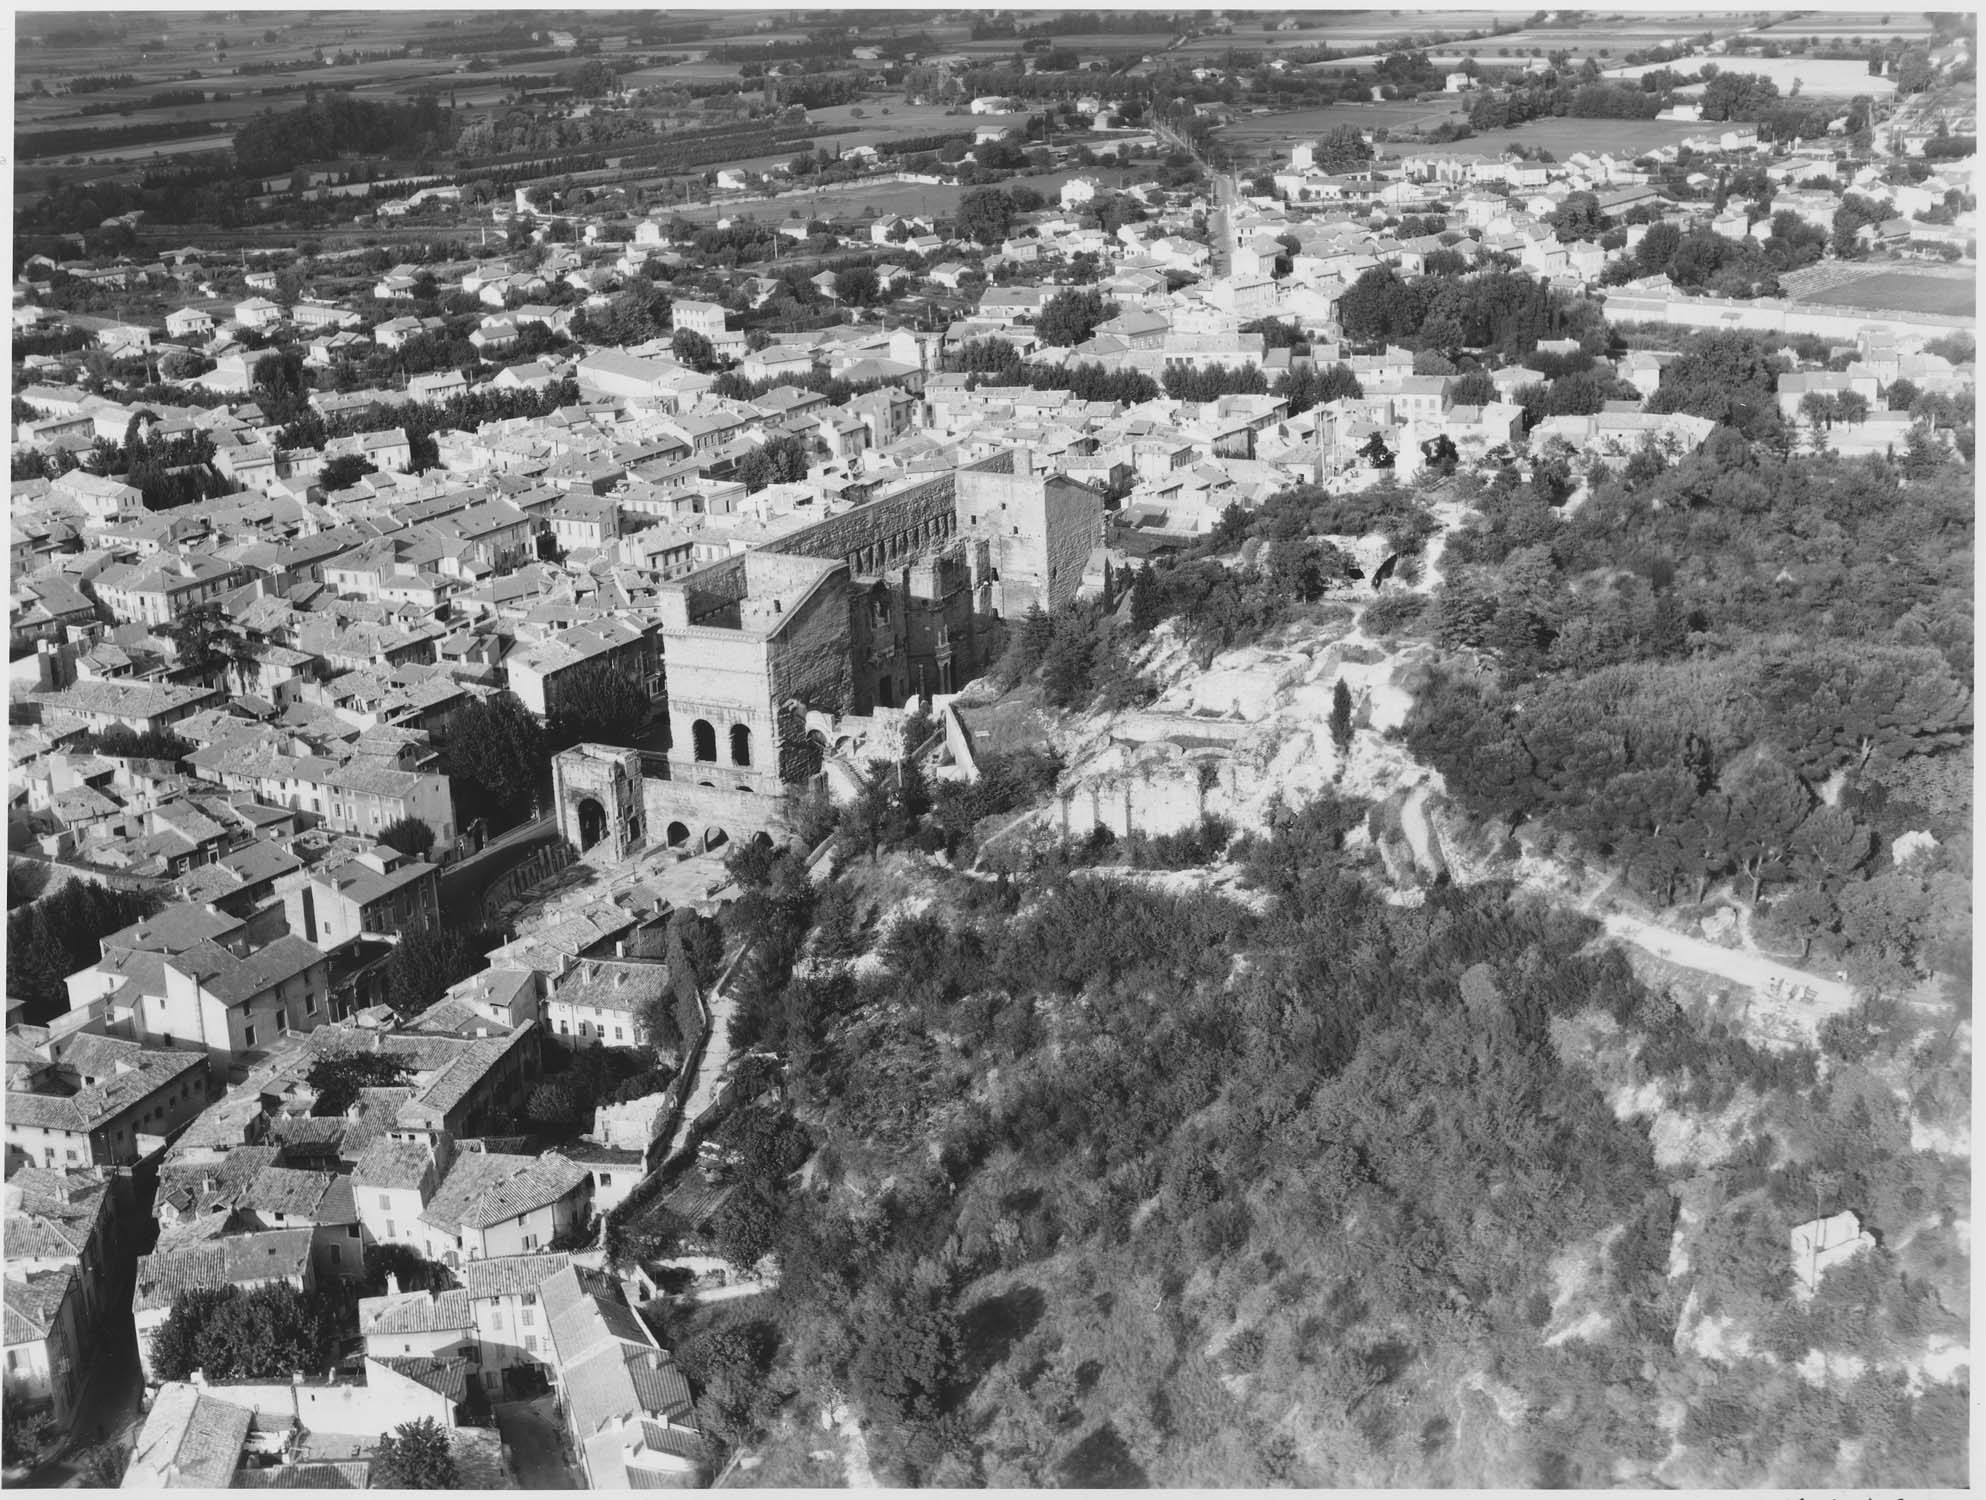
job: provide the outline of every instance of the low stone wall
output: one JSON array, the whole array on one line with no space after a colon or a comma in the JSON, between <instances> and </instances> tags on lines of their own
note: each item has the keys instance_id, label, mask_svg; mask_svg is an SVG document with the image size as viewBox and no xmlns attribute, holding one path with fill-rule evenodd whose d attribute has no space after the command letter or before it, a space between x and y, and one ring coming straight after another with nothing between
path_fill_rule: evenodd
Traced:
<instances>
[{"instance_id":1,"label":"low stone wall","mask_svg":"<svg viewBox=\"0 0 1986 1500\"><path fill-rule=\"evenodd\" d=\"M515 866L496 877L486 889L483 900L484 920L491 923L505 906L515 901L526 891L571 865L576 857L569 844L561 840L540 846Z\"/></svg>"}]
</instances>

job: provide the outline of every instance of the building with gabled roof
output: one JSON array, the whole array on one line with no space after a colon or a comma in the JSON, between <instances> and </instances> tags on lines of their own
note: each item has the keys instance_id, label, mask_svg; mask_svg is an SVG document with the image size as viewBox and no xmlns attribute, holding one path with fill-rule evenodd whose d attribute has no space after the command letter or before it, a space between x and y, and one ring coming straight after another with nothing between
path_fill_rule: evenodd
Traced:
<instances>
[{"instance_id":1,"label":"building with gabled roof","mask_svg":"<svg viewBox=\"0 0 1986 1500\"><path fill-rule=\"evenodd\" d=\"M86 1327L80 1270L67 1264L45 1271L16 1273L10 1266L4 1278L4 1358L7 1384L22 1389L32 1401L48 1401L55 1426L66 1427L87 1380Z\"/></svg>"},{"instance_id":2,"label":"building with gabled roof","mask_svg":"<svg viewBox=\"0 0 1986 1500\"><path fill-rule=\"evenodd\" d=\"M554 1239L583 1222L590 1208L591 1173L554 1151L535 1156L469 1151L458 1154L420 1218L428 1257L453 1267L484 1257L527 1253L548 1247Z\"/></svg>"},{"instance_id":3,"label":"building with gabled roof","mask_svg":"<svg viewBox=\"0 0 1986 1500\"><path fill-rule=\"evenodd\" d=\"M167 1382L155 1397L135 1447L121 1487L135 1489L182 1488L223 1489L230 1487L256 1416L252 1409L220 1398L189 1382Z\"/></svg>"},{"instance_id":4,"label":"building with gabled roof","mask_svg":"<svg viewBox=\"0 0 1986 1500\"><path fill-rule=\"evenodd\" d=\"M554 1377L569 1428L593 1488L695 1487L701 1480L706 1451L697 1423L689 1383L628 1302L624 1288L605 1274L570 1265L544 1281L542 1293L555 1358Z\"/></svg>"},{"instance_id":5,"label":"building with gabled roof","mask_svg":"<svg viewBox=\"0 0 1986 1500\"><path fill-rule=\"evenodd\" d=\"M222 1237L187 1248L157 1251L139 1258L132 1307L141 1364L149 1380L151 1373L151 1340L168 1316L179 1293L231 1285L244 1290L286 1282L302 1292L314 1291L317 1284L312 1262L312 1230L304 1228L257 1232Z\"/></svg>"},{"instance_id":6,"label":"building with gabled roof","mask_svg":"<svg viewBox=\"0 0 1986 1500\"><path fill-rule=\"evenodd\" d=\"M83 1031L54 1036L44 1027L9 1027L5 1137L8 1169L24 1162L50 1169L95 1165L129 1165L163 1146L165 1136L191 1122L206 1105L209 1093L208 1058L204 1051L150 1047L128 1040Z\"/></svg>"}]
</instances>

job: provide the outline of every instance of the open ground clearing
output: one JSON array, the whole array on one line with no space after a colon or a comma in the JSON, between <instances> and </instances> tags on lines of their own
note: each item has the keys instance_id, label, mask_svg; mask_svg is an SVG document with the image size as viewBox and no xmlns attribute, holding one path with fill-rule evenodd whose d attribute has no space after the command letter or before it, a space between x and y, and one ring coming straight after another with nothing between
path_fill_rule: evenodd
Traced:
<instances>
[{"instance_id":1,"label":"open ground clearing","mask_svg":"<svg viewBox=\"0 0 1986 1500\"><path fill-rule=\"evenodd\" d=\"M1941 275L1919 270L1882 270L1796 295L1795 301L1883 312L1926 313L1960 317L1973 317L1976 307L1976 283L1969 274Z\"/></svg>"}]
</instances>

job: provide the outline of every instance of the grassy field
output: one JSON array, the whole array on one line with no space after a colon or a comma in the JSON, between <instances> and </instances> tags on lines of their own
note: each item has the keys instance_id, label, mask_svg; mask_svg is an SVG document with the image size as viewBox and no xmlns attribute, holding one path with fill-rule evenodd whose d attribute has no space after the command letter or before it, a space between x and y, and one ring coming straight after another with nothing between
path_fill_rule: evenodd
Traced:
<instances>
[{"instance_id":1,"label":"grassy field","mask_svg":"<svg viewBox=\"0 0 1986 1500\"><path fill-rule=\"evenodd\" d=\"M1922 313L1961 317L1974 317L1976 308L1976 285L1970 276L1940 276L1912 271L1881 271L1800 296L1797 300L1806 303L1881 312Z\"/></svg>"},{"instance_id":2,"label":"grassy field","mask_svg":"<svg viewBox=\"0 0 1986 1500\"><path fill-rule=\"evenodd\" d=\"M1351 124L1363 130L1386 128L1396 136L1381 148L1387 154L1414 154L1423 150L1467 157L1494 158L1513 143L1545 148L1561 159L1577 151L1637 152L1701 133L1702 125L1677 122L1553 118L1533 121L1488 134L1438 145L1423 146L1397 137L1408 130L1428 130L1445 120L1463 117L1461 103L1435 98L1414 103L1345 104L1246 118L1219 132L1230 148L1256 161L1270 157L1286 161L1290 145L1313 140L1338 125Z\"/></svg>"},{"instance_id":3,"label":"grassy field","mask_svg":"<svg viewBox=\"0 0 1986 1500\"><path fill-rule=\"evenodd\" d=\"M1894 80L1869 76L1865 62L1791 57L1769 58L1734 55L1719 59L1719 67L1726 72L1769 77L1785 95L1797 81L1802 95L1847 98L1861 93L1877 99L1895 94ZM1664 65L1650 65L1608 71L1608 77L1635 78Z\"/></svg>"}]
</instances>

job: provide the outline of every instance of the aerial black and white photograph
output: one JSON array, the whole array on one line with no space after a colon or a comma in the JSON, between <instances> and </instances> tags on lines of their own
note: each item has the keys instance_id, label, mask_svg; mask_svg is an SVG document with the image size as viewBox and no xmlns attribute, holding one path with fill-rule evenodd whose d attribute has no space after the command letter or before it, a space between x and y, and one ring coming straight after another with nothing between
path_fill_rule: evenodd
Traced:
<instances>
[{"instance_id":1,"label":"aerial black and white photograph","mask_svg":"<svg viewBox=\"0 0 1986 1500\"><path fill-rule=\"evenodd\" d=\"M1968 1487L1978 13L1862 10L528 8L25 9L13 12L3 1445L5 1488L1789 1491L1887 1497Z\"/></svg>"}]
</instances>

